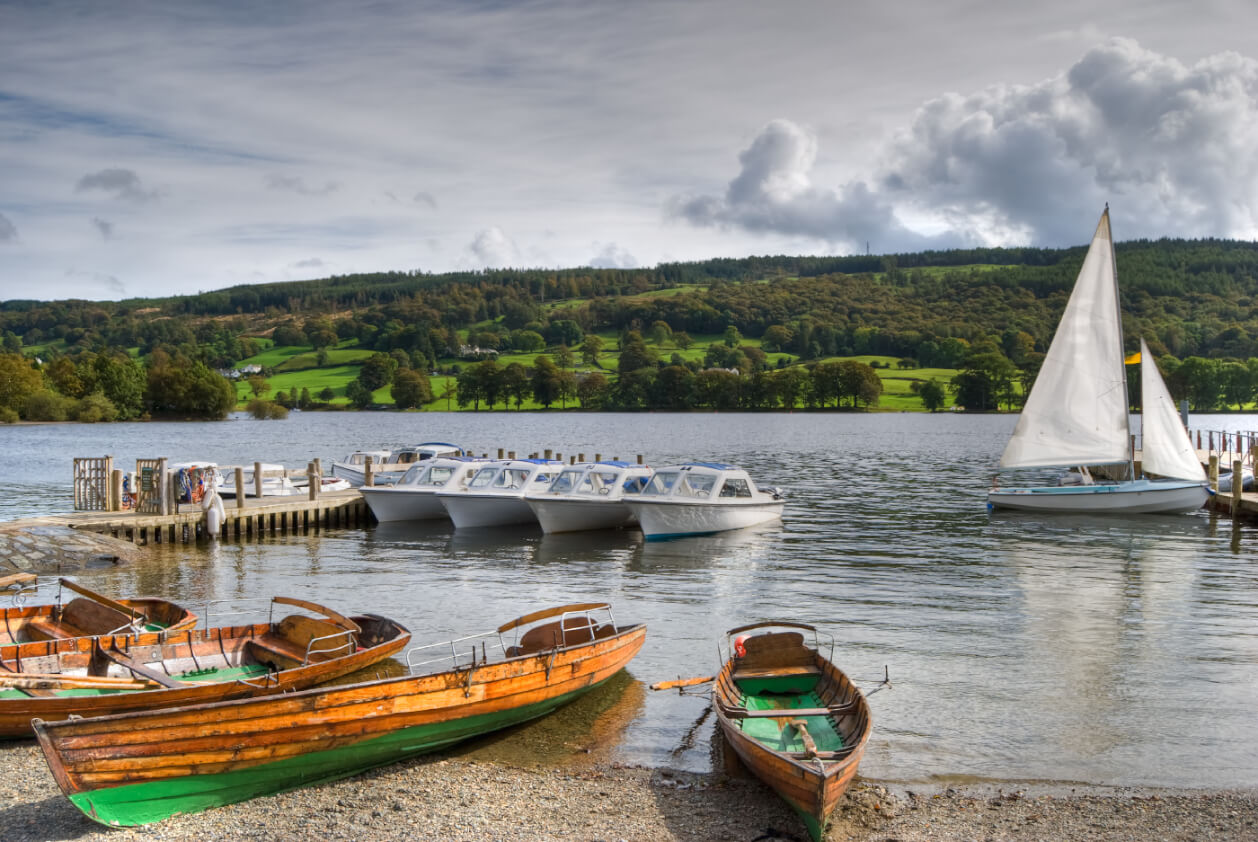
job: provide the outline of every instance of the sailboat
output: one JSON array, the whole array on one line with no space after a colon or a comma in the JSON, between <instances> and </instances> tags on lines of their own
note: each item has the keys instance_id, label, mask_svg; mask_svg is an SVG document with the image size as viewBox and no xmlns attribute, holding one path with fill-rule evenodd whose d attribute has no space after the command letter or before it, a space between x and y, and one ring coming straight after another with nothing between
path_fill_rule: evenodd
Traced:
<instances>
[{"instance_id":1,"label":"sailboat","mask_svg":"<svg viewBox=\"0 0 1258 842\"><path fill-rule=\"evenodd\" d=\"M1001 468L1058 467L1079 468L1083 480L1080 484L1031 487L993 487L988 494L988 508L1091 513L1169 513L1194 511L1204 504L1209 494L1204 471L1148 347L1141 339L1142 429L1142 478L1136 478L1131 449L1125 360L1114 251L1108 205L1101 217L1054 338L1000 463ZM1126 463L1126 478L1111 482L1093 482L1086 467Z\"/></svg>"}]
</instances>

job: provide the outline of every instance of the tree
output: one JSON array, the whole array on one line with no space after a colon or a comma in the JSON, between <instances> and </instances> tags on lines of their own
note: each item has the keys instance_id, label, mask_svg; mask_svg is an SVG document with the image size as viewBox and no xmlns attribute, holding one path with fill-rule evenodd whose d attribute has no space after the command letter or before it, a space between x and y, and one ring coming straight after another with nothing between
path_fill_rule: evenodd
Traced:
<instances>
[{"instance_id":1,"label":"tree","mask_svg":"<svg viewBox=\"0 0 1258 842\"><path fill-rule=\"evenodd\" d=\"M643 368L655 367L656 362L654 354L647 348L640 334L636 331L628 331L622 339L618 370L622 375L627 372L636 371Z\"/></svg>"},{"instance_id":2,"label":"tree","mask_svg":"<svg viewBox=\"0 0 1258 842\"><path fill-rule=\"evenodd\" d=\"M432 401L431 386L427 375L409 368L398 370L394 377L391 391L391 395L398 409L418 408Z\"/></svg>"},{"instance_id":3,"label":"tree","mask_svg":"<svg viewBox=\"0 0 1258 842\"><path fill-rule=\"evenodd\" d=\"M390 383L399 363L388 354L377 352L363 362L358 378L369 391L375 391Z\"/></svg>"},{"instance_id":4,"label":"tree","mask_svg":"<svg viewBox=\"0 0 1258 842\"><path fill-rule=\"evenodd\" d=\"M558 370L551 359L545 355L540 355L535 358L531 382L534 400L547 409L560 398L560 385L558 377Z\"/></svg>"},{"instance_id":5,"label":"tree","mask_svg":"<svg viewBox=\"0 0 1258 842\"><path fill-rule=\"evenodd\" d=\"M653 343L657 345L664 345L672 339L673 333L671 326L665 321L661 320L657 320L651 326L649 333L650 338Z\"/></svg>"},{"instance_id":6,"label":"tree","mask_svg":"<svg viewBox=\"0 0 1258 842\"><path fill-rule=\"evenodd\" d=\"M881 380L871 366L854 360L843 360L838 363L838 394L840 401L845 398L850 399L852 406L877 406L883 389Z\"/></svg>"},{"instance_id":7,"label":"tree","mask_svg":"<svg viewBox=\"0 0 1258 842\"><path fill-rule=\"evenodd\" d=\"M688 332L684 331L676 331L673 335L673 343L679 350L686 350L694 343Z\"/></svg>"},{"instance_id":8,"label":"tree","mask_svg":"<svg viewBox=\"0 0 1258 842\"><path fill-rule=\"evenodd\" d=\"M19 354L0 354L0 407L8 407L20 413L30 395L42 388L44 379L41 373L33 368L30 362Z\"/></svg>"},{"instance_id":9,"label":"tree","mask_svg":"<svg viewBox=\"0 0 1258 842\"><path fill-rule=\"evenodd\" d=\"M351 380L346 387L346 396L351 406L357 409L365 409L372 405L373 401L373 390L363 383L361 377Z\"/></svg>"},{"instance_id":10,"label":"tree","mask_svg":"<svg viewBox=\"0 0 1258 842\"><path fill-rule=\"evenodd\" d=\"M997 350L971 354L966 360L964 369L952 378L956 402L970 411L985 411L998 409L1001 402L1011 406L1017 396L1014 383L1018 376L1018 370L1011 361Z\"/></svg>"},{"instance_id":11,"label":"tree","mask_svg":"<svg viewBox=\"0 0 1258 842\"><path fill-rule=\"evenodd\" d=\"M326 403L330 403L335 397L335 393L333 389L330 387L325 387L320 391L319 396L320 400Z\"/></svg>"},{"instance_id":12,"label":"tree","mask_svg":"<svg viewBox=\"0 0 1258 842\"><path fill-rule=\"evenodd\" d=\"M781 351L786 349L794 338L792 332L787 328L779 324L774 324L766 328L761 340L763 349L770 351Z\"/></svg>"},{"instance_id":13,"label":"tree","mask_svg":"<svg viewBox=\"0 0 1258 842\"><path fill-rule=\"evenodd\" d=\"M946 399L945 389L934 379L923 382L917 390L918 395L927 411L935 412L944 406Z\"/></svg>"},{"instance_id":14,"label":"tree","mask_svg":"<svg viewBox=\"0 0 1258 842\"><path fill-rule=\"evenodd\" d=\"M269 383L264 377L259 374L249 375L247 379L248 387L255 398L260 397L272 389Z\"/></svg>"},{"instance_id":15,"label":"tree","mask_svg":"<svg viewBox=\"0 0 1258 842\"><path fill-rule=\"evenodd\" d=\"M670 365L660 370L655 380L652 401L654 405L673 411L682 411L692 408L694 397L695 375L688 369L682 366Z\"/></svg>"},{"instance_id":16,"label":"tree","mask_svg":"<svg viewBox=\"0 0 1258 842\"><path fill-rule=\"evenodd\" d=\"M501 375L504 393L509 403L514 402L517 410L521 409L523 402L531 395L531 385L529 373L525 366L517 362L512 362L503 368Z\"/></svg>"},{"instance_id":17,"label":"tree","mask_svg":"<svg viewBox=\"0 0 1258 842\"><path fill-rule=\"evenodd\" d=\"M586 364L596 367L601 367L598 361L598 356L602 351L604 344L603 340L598 336L594 334L590 334L585 336L580 348L582 361Z\"/></svg>"},{"instance_id":18,"label":"tree","mask_svg":"<svg viewBox=\"0 0 1258 842\"><path fill-rule=\"evenodd\" d=\"M307 408L312 404L312 400L309 388L304 386L301 390L297 403L298 407L303 410Z\"/></svg>"},{"instance_id":19,"label":"tree","mask_svg":"<svg viewBox=\"0 0 1258 842\"><path fill-rule=\"evenodd\" d=\"M737 348L741 343L742 338L740 333L736 326L730 325L726 327L723 336L723 344L730 348Z\"/></svg>"},{"instance_id":20,"label":"tree","mask_svg":"<svg viewBox=\"0 0 1258 842\"><path fill-rule=\"evenodd\" d=\"M154 352L153 366L149 368L145 400L152 413L222 420L236 403L236 392L232 383L200 361L192 361L181 355L174 358Z\"/></svg>"},{"instance_id":21,"label":"tree","mask_svg":"<svg viewBox=\"0 0 1258 842\"><path fill-rule=\"evenodd\" d=\"M583 409L588 410L597 410L602 408L609 392L609 385L606 377L599 372L591 372L578 379L576 390L577 397Z\"/></svg>"},{"instance_id":22,"label":"tree","mask_svg":"<svg viewBox=\"0 0 1258 842\"><path fill-rule=\"evenodd\" d=\"M567 344L560 344L554 354L554 358L557 365L561 368L568 369L572 368L575 363L575 356Z\"/></svg>"}]
</instances>

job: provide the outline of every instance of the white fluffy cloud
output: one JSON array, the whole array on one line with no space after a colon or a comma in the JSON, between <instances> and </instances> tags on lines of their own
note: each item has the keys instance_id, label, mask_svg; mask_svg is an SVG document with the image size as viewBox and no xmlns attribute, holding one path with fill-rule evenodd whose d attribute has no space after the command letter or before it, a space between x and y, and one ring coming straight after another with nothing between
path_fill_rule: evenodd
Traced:
<instances>
[{"instance_id":1,"label":"white fluffy cloud","mask_svg":"<svg viewBox=\"0 0 1258 842\"><path fill-rule=\"evenodd\" d=\"M499 228L495 226L478 232L467 247L476 268L504 268L522 265L520 250L514 242Z\"/></svg>"},{"instance_id":2,"label":"white fluffy cloud","mask_svg":"<svg viewBox=\"0 0 1258 842\"><path fill-rule=\"evenodd\" d=\"M1033 86L996 86L968 96L949 94L927 101L889 146L877 173L835 188L817 186L810 177L819 151L812 131L786 120L774 120L740 156L741 169L723 194L673 199L672 212L694 224L809 237L851 251L872 240L877 250L892 251L977 243L1059 246L1082 241L1105 201L1114 205L1117 232L1121 238L1172 236L1223 236L1249 238L1258 235L1258 167L1250 151L1258 144L1258 62L1230 53L1211 56L1190 67L1122 38L1092 49L1064 73Z\"/></svg>"}]
</instances>

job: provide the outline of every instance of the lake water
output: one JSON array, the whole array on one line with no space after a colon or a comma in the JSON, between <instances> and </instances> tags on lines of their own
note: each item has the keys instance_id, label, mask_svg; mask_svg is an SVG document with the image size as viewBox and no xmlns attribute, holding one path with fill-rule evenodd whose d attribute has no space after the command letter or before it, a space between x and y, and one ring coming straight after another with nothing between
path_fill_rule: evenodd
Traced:
<instances>
[{"instance_id":1,"label":"lake water","mask_svg":"<svg viewBox=\"0 0 1258 842\"><path fill-rule=\"evenodd\" d=\"M112 455L126 469L140 456L239 464L258 460L298 467L319 456L325 465L351 451L439 440L460 443L478 452L554 450L665 463L695 459L737 462L763 483L784 488L790 499L781 525L711 537L647 543L634 531L546 536L536 529L455 532L448 524L368 527L218 544L161 546L143 563L82 571L84 583L110 592L164 595L189 604L285 594L396 618L412 629L417 643L482 630L545 605L607 598L621 621L648 623L648 641L625 675L554 717L465 749L522 762L563 762L580 755L695 770L709 768L712 728L704 697L649 692L647 683L714 672L717 636L726 628L769 617L810 622L835 636L835 661L867 690L889 673L894 686L871 697L876 726L861 774L898 783L982 779L1205 787L1258 786L1258 532L1204 514L1100 518L988 514L983 497L1015 417L906 414L523 414L501 413L295 414L286 421L0 427L0 451L6 468L0 520L68 510L72 456ZM1194 417L1206 429L1252 429L1249 417Z\"/></svg>"}]
</instances>

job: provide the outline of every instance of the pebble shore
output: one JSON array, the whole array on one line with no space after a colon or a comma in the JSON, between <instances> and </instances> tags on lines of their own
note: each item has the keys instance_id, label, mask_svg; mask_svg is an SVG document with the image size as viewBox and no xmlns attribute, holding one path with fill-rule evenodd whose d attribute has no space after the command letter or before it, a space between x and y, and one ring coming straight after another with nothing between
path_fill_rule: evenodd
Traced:
<instances>
[{"instance_id":1,"label":"pebble shore","mask_svg":"<svg viewBox=\"0 0 1258 842\"><path fill-rule=\"evenodd\" d=\"M256 840L400 840L433 839L482 842L497 840L686 840L694 842L809 842L796 816L757 780L720 774L696 774L599 762L563 768L533 768L456 754L438 754L398 764L345 780L175 818L145 828L110 829L94 824L61 796L35 743L25 741L0 744L0 835L7 842L70 840L77 842ZM1036 791L1025 787L962 786L931 791L887 787L859 780L837 808L826 838L832 842L917 842L923 840L1039 840L1043 842L1164 840L1258 840L1258 792L1208 792L1080 788Z\"/></svg>"}]
</instances>

